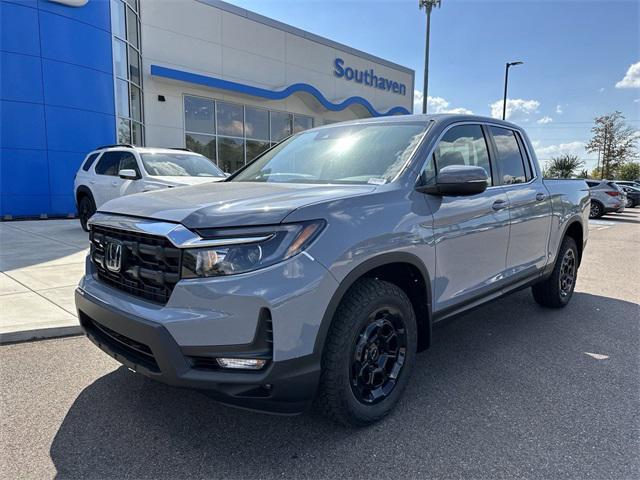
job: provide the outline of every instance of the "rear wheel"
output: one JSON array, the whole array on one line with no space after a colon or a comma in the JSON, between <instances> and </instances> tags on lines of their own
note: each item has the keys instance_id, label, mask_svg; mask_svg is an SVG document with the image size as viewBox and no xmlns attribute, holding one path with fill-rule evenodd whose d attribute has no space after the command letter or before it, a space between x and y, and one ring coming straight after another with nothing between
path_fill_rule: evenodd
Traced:
<instances>
[{"instance_id":1,"label":"rear wheel","mask_svg":"<svg viewBox=\"0 0 640 480\"><path fill-rule=\"evenodd\" d=\"M417 329L415 315L410 301L405 293L394 284L371 278L367 278L358 281L348 292L338 309L327 338L323 356L323 367L316 404L325 415L342 424L354 426L364 426L384 418L394 407L406 387L415 359L417 343Z\"/></svg>"},{"instance_id":2,"label":"rear wheel","mask_svg":"<svg viewBox=\"0 0 640 480\"><path fill-rule=\"evenodd\" d=\"M604 209L602 205L598 202L593 200L591 202L590 209L590 213L589 218L597 218L601 217L604 213Z\"/></svg>"},{"instance_id":3,"label":"rear wheel","mask_svg":"<svg viewBox=\"0 0 640 480\"><path fill-rule=\"evenodd\" d=\"M626 208L632 208L634 205L634 203L632 199L631 198L627 198L625 205Z\"/></svg>"},{"instance_id":4,"label":"rear wheel","mask_svg":"<svg viewBox=\"0 0 640 480\"><path fill-rule=\"evenodd\" d=\"M88 221L93 214L95 213L96 209L94 202L87 196L83 196L80 201L78 205L78 212L81 225L84 231L88 232Z\"/></svg>"},{"instance_id":5,"label":"rear wheel","mask_svg":"<svg viewBox=\"0 0 640 480\"><path fill-rule=\"evenodd\" d=\"M573 294L577 278L578 260L578 252L576 244L573 238L566 236L561 245L552 274L544 281L533 286L532 291L535 301L542 306L553 308L562 308L568 304Z\"/></svg>"}]
</instances>

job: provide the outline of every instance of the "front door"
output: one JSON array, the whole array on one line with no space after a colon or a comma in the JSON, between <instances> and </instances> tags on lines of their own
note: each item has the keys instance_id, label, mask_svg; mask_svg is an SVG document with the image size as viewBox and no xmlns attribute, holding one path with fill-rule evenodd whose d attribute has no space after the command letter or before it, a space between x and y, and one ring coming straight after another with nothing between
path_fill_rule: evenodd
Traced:
<instances>
[{"instance_id":1,"label":"front door","mask_svg":"<svg viewBox=\"0 0 640 480\"><path fill-rule=\"evenodd\" d=\"M425 195L433 213L433 223L436 254L436 271L433 295L433 311L439 312L462 302L470 301L497 288L504 275L509 237L509 200L503 187L494 185L495 180L489 154L488 144L482 127L477 124L461 124L449 128L439 142L427 167L426 177L431 169L434 173L448 165L470 165L483 167L489 176L490 184L486 191L480 194L468 196L443 196Z\"/></svg>"}]
</instances>

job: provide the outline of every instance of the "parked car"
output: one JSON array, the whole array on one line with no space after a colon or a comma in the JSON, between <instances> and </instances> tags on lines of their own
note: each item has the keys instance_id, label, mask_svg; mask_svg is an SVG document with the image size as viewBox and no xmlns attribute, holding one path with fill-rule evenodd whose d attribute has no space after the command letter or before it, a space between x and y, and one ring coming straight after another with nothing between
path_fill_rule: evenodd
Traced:
<instances>
[{"instance_id":1,"label":"parked car","mask_svg":"<svg viewBox=\"0 0 640 480\"><path fill-rule=\"evenodd\" d=\"M583 180L544 180L526 132L512 123L482 117L462 115L416 115L367 119L320 127L293 135L219 184L181 188L119 198L102 205L91 220L89 262L75 295L80 323L91 341L132 370L171 385L200 389L223 402L242 407L281 413L300 413L313 402L329 417L348 425L363 425L379 420L393 409L410 379L418 351L430 346L432 324L530 285L535 299L542 307L563 308L571 299L588 233L589 193Z\"/></svg>"},{"instance_id":2,"label":"parked car","mask_svg":"<svg viewBox=\"0 0 640 480\"><path fill-rule=\"evenodd\" d=\"M74 183L74 191L79 218L83 229L87 231L87 221L100 206L109 200L130 194L188 185L192 185L222 180L227 176L211 160L199 154L183 149L151 148L136 147L124 144L99 147L88 154L75 176Z\"/></svg>"},{"instance_id":3,"label":"parked car","mask_svg":"<svg viewBox=\"0 0 640 480\"><path fill-rule=\"evenodd\" d=\"M596 181L587 180L587 184L591 195L590 218L599 218L606 213L617 212L622 212L625 207L626 199L621 188L617 186L614 182L607 180Z\"/></svg>"},{"instance_id":4,"label":"parked car","mask_svg":"<svg viewBox=\"0 0 640 480\"><path fill-rule=\"evenodd\" d=\"M636 181L614 180L616 181L614 181L617 185L622 186L631 186L636 188L640 188L640 182Z\"/></svg>"},{"instance_id":5,"label":"parked car","mask_svg":"<svg viewBox=\"0 0 640 480\"><path fill-rule=\"evenodd\" d=\"M616 182L626 195L626 199L625 208L634 208L640 204L640 188L632 186L626 185L627 184L620 185Z\"/></svg>"}]
</instances>

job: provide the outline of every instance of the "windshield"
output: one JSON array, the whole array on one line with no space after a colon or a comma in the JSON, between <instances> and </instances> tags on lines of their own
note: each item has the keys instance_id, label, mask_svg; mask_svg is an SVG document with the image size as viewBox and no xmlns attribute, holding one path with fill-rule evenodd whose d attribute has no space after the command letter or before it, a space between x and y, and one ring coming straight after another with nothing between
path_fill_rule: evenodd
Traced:
<instances>
[{"instance_id":1,"label":"windshield","mask_svg":"<svg viewBox=\"0 0 640 480\"><path fill-rule=\"evenodd\" d=\"M260 157L231 179L231 181L256 182L304 183L362 183L383 184L392 180L405 164L421 140L427 124L422 122L409 123L345 125L325 128L301 133L282 143Z\"/></svg>"},{"instance_id":2,"label":"windshield","mask_svg":"<svg viewBox=\"0 0 640 480\"><path fill-rule=\"evenodd\" d=\"M207 177L224 177L225 175L213 162L204 156L192 154L174 153L142 153L141 157L144 168L148 175L153 176L184 176Z\"/></svg>"}]
</instances>

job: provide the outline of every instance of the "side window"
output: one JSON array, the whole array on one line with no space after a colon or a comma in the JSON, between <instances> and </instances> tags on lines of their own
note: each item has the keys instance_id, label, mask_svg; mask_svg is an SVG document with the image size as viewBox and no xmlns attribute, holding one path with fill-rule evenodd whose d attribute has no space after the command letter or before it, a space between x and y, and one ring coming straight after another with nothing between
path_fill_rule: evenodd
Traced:
<instances>
[{"instance_id":1,"label":"side window","mask_svg":"<svg viewBox=\"0 0 640 480\"><path fill-rule=\"evenodd\" d=\"M523 161L516 137L512 130L492 126L490 129L496 145L501 178L501 184L506 185L522 183L526 183L526 176Z\"/></svg>"},{"instance_id":2,"label":"side window","mask_svg":"<svg viewBox=\"0 0 640 480\"><path fill-rule=\"evenodd\" d=\"M532 168L531 162L526 150L523 138L521 137L520 133L516 132L515 133L518 143L525 168L526 181L529 181L533 179L535 175Z\"/></svg>"},{"instance_id":3,"label":"side window","mask_svg":"<svg viewBox=\"0 0 640 480\"><path fill-rule=\"evenodd\" d=\"M99 153L94 153L90 155L89 155L84 164L81 169L86 172L89 171L89 170L99 155Z\"/></svg>"},{"instance_id":4,"label":"side window","mask_svg":"<svg viewBox=\"0 0 640 480\"><path fill-rule=\"evenodd\" d=\"M96 173L100 175L104 175L117 176L122 155L123 152L110 151L104 153L97 164L95 169Z\"/></svg>"},{"instance_id":5,"label":"side window","mask_svg":"<svg viewBox=\"0 0 640 480\"><path fill-rule=\"evenodd\" d=\"M493 185L491 180L492 174L487 145L482 129L480 125L461 125L454 127L447 131L435 149L433 158L435 167L438 171L447 166L454 165L463 165L478 166L484 168L489 178L489 185Z\"/></svg>"},{"instance_id":6,"label":"side window","mask_svg":"<svg viewBox=\"0 0 640 480\"><path fill-rule=\"evenodd\" d=\"M140 173L137 162L134 155L128 152L123 152L121 156L118 170L129 169L134 170L139 175Z\"/></svg>"}]
</instances>

